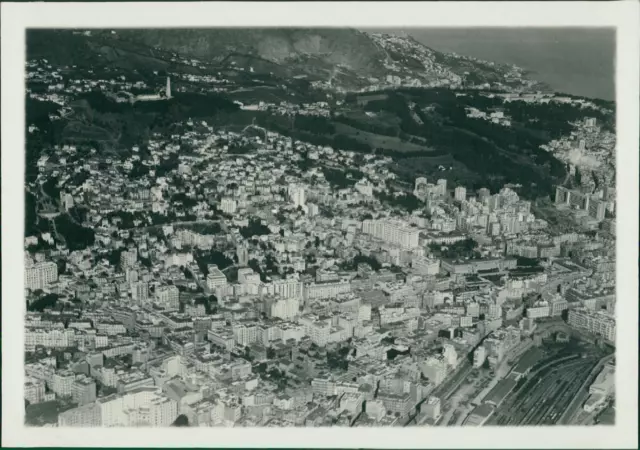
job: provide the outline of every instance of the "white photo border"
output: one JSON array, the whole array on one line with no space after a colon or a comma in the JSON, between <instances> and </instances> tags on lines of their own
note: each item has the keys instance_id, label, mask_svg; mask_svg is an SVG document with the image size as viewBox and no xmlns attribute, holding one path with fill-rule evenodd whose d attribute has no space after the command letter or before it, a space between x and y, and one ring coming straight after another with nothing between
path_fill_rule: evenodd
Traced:
<instances>
[{"instance_id":1,"label":"white photo border","mask_svg":"<svg viewBox=\"0 0 640 450\"><path fill-rule=\"evenodd\" d=\"M2 204L2 395L2 446L54 446L171 447L190 446L199 447L368 448L563 448L637 448L638 380L638 146L639 100L638 59L640 53L638 27L639 7L636 1L607 2L491 2L304 2L84 3L5 3L1 4ZM241 429L229 428L103 429L27 428L24 424L23 398L24 360L23 298L24 212L25 29L30 28L184 28L221 26L269 26L381 28L440 27L615 27L617 32L616 83L617 119L617 294L617 315L616 424L612 426L588 427L488 427L459 429L454 427L360 428L263 428Z\"/></svg>"}]
</instances>

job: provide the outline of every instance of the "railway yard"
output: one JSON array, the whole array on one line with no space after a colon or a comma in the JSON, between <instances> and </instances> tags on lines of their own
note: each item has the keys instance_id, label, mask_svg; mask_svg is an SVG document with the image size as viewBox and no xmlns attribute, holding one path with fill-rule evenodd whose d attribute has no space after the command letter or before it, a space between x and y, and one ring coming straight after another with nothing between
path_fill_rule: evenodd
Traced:
<instances>
[{"instance_id":1,"label":"railway yard","mask_svg":"<svg viewBox=\"0 0 640 450\"><path fill-rule=\"evenodd\" d=\"M575 337L569 343L557 343L548 338L539 346L523 345L521 351L507 359L498 368L490 369L463 367L449 383L439 389L443 405L442 414L436 424L441 426L462 425L536 426L559 424L593 423L593 419L587 420L582 413L582 405L588 394L589 386L602 364L613 356L607 350ZM425 424L419 415L406 424Z\"/></svg>"},{"instance_id":2,"label":"railway yard","mask_svg":"<svg viewBox=\"0 0 640 450\"><path fill-rule=\"evenodd\" d=\"M489 420L487 425L550 425L555 424L577 394L586 378L599 361L598 355L590 355L585 358L580 358L572 360L565 360L554 366L543 370L526 381L510 395Z\"/></svg>"}]
</instances>

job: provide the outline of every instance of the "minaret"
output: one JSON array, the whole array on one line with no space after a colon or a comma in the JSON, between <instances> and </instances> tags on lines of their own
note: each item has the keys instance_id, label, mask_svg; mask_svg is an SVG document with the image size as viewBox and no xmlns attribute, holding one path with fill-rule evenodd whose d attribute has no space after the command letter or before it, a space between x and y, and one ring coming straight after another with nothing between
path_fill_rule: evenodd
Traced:
<instances>
[{"instance_id":1,"label":"minaret","mask_svg":"<svg viewBox=\"0 0 640 450\"><path fill-rule=\"evenodd\" d=\"M166 88L165 95L166 93L166 98L171 98L171 90L170 79L171 78L167 77Z\"/></svg>"}]
</instances>

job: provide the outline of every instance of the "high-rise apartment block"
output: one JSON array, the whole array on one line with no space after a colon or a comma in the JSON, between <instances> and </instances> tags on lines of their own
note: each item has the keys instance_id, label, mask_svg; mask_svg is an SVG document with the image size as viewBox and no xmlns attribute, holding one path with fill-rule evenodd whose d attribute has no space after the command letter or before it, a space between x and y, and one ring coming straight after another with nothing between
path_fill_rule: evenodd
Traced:
<instances>
[{"instance_id":1,"label":"high-rise apartment block","mask_svg":"<svg viewBox=\"0 0 640 450\"><path fill-rule=\"evenodd\" d=\"M586 211L590 216L599 221L604 220L607 202L596 198L588 194L575 190L570 190L561 186L556 187L555 204L558 205L567 205L573 208Z\"/></svg>"},{"instance_id":2,"label":"high-rise apartment block","mask_svg":"<svg viewBox=\"0 0 640 450\"><path fill-rule=\"evenodd\" d=\"M304 187L292 184L289 187L288 191L289 197L292 203L296 206L304 206L306 202L306 193Z\"/></svg>"},{"instance_id":3,"label":"high-rise apartment block","mask_svg":"<svg viewBox=\"0 0 640 450\"><path fill-rule=\"evenodd\" d=\"M42 289L49 284L57 281L58 277L58 273L57 264L54 262L42 262L25 268L25 287L32 290Z\"/></svg>"},{"instance_id":4,"label":"high-rise apartment block","mask_svg":"<svg viewBox=\"0 0 640 450\"><path fill-rule=\"evenodd\" d=\"M86 404L96 401L96 385L95 381L91 378L83 375L77 375L75 380L72 386L72 395L73 401L79 404L80 406Z\"/></svg>"},{"instance_id":5,"label":"high-rise apartment block","mask_svg":"<svg viewBox=\"0 0 640 450\"><path fill-rule=\"evenodd\" d=\"M122 270L126 270L126 268L136 265L138 254L136 247L132 249L123 251L120 256L120 263Z\"/></svg>"},{"instance_id":6,"label":"high-rise apartment block","mask_svg":"<svg viewBox=\"0 0 640 450\"><path fill-rule=\"evenodd\" d=\"M369 234L390 244L394 244L406 249L411 249L419 247L419 230L401 221L391 220L364 220L362 226L363 233Z\"/></svg>"},{"instance_id":7,"label":"high-rise apartment block","mask_svg":"<svg viewBox=\"0 0 640 450\"><path fill-rule=\"evenodd\" d=\"M454 197L456 201L462 201L466 200L466 188L461 186L459 186L455 188L454 193Z\"/></svg>"},{"instance_id":8,"label":"high-rise apartment block","mask_svg":"<svg viewBox=\"0 0 640 450\"><path fill-rule=\"evenodd\" d=\"M139 281L131 284L131 291L132 299L136 301L141 302L146 301L149 297L149 290L148 283L143 281Z\"/></svg>"},{"instance_id":9,"label":"high-rise apartment block","mask_svg":"<svg viewBox=\"0 0 640 450\"><path fill-rule=\"evenodd\" d=\"M249 255L247 246L243 244L239 244L236 249L236 255L238 259L238 265L241 266L246 266L248 263L249 259Z\"/></svg>"},{"instance_id":10,"label":"high-rise apartment block","mask_svg":"<svg viewBox=\"0 0 640 450\"><path fill-rule=\"evenodd\" d=\"M179 306L179 292L178 288L174 284L169 286L163 286L156 288L155 294L157 303L158 303L172 309L177 309Z\"/></svg>"}]
</instances>

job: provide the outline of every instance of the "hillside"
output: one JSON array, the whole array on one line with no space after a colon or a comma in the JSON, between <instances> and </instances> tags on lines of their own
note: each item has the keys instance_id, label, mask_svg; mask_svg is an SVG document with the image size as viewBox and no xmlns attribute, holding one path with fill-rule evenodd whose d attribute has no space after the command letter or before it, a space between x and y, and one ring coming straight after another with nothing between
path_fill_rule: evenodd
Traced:
<instances>
[{"instance_id":1,"label":"hillside","mask_svg":"<svg viewBox=\"0 0 640 450\"><path fill-rule=\"evenodd\" d=\"M131 146L145 143L153 133L171 134L174 124L191 119L203 120L214 126L241 132L250 123L305 142L363 153L377 153L393 157L400 184L410 187L417 176L445 178L453 182L496 189L507 183L521 184L521 194L530 197L549 195L555 185L566 179L566 165L540 147L572 132L572 123L593 116L606 128L613 129L613 105L605 102L586 109L578 102L530 102L505 100L504 93L517 93L539 87L518 68L435 51L410 38L340 29L230 29L79 31L38 30L29 32L27 53L33 72L29 72L28 124L42 130L27 141L29 161L37 159L43 145L68 144L92 147L102 152L128 153ZM170 101L129 103L124 96L162 92L168 75L172 79L173 97Z\"/></svg>"},{"instance_id":2,"label":"hillside","mask_svg":"<svg viewBox=\"0 0 640 450\"><path fill-rule=\"evenodd\" d=\"M114 66L130 69L150 68L157 70L176 68L193 73L208 73L235 67L251 68L253 73L272 74L285 78L302 77L331 87L349 90L374 89L392 85L433 87L438 86L481 86L488 83L497 88L530 89L541 86L527 79L521 69L451 54L445 54L429 48L411 38L377 33L366 33L350 29L323 28L319 29L271 28L222 28L216 29L143 29L110 31L96 30L75 33L43 30L29 32L28 49L30 59L42 56L54 41L61 48L55 59L60 62L91 63L102 57Z\"/></svg>"}]
</instances>

